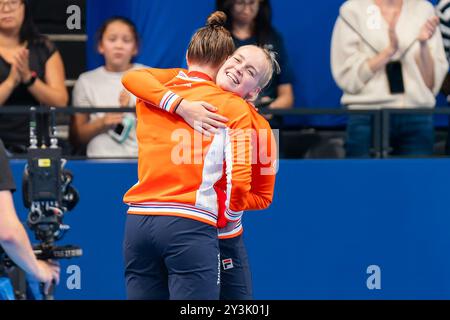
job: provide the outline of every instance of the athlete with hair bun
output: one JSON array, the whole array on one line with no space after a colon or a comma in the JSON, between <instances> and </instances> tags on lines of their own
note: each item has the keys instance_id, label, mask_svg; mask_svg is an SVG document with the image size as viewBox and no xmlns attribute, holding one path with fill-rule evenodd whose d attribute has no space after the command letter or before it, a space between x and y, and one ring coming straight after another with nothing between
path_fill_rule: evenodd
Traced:
<instances>
[{"instance_id":1,"label":"athlete with hair bun","mask_svg":"<svg viewBox=\"0 0 450 320\"><path fill-rule=\"evenodd\" d=\"M237 143L233 146L232 129L251 130L259 116L254 107L238 97L255 98L263 86L270 80L273 65L270 56L260 48L249 46L234 54L232 58L221 67L221 74L217 78L223 86L233 90L239 95L221 90L213 82L222 63L231 53L224 55L219 46L228 43L220 36L225 36L225 40L229 39L229 33L223 29L224 13L214 13L208 20L208 25L197 32L192 38L187 54L189 73L182 72L178 69L167 70L149 69L130 71L123 78L123 85L139 99L137 105L138 116L139 166L139 183L128 191L123 200L130 205L129 213L133 215L146 215L190 218L208 224L212 220L199 213L186 212L186 204L193 205L190 209L211 208L215 221L214 226L223 227L222 238L238 238L242 232L241 219L242 210L266 208L272 201L275 170L269 154L269 160L262 164L259 156L255 156L250 169L237 160L235 151ZM181 115L194 128L196 123L187 120L196 103L184 99L192 100L203 99L203 102L197 102L197 110L204 110L202 106L206 106L211 111L214 107L207 103L212 103L218 108L218 112L229 119L225 129L218 125L219 131L212 130L213 125L202 123L196 129L204 133L208 130L215 132L212 144L203 143L203 152L207 150L201 168L197 169L198 176L195 175L195 165L183 167L186 163L172 167L166 163L175 145L167 142L176 130L188 128L193 133L192 128L178 116L172 113ZM177 187L186 190L195 190L195 197L189 198L182 208L177 202L168 204L169 201L177 201L180 197L175 191ZM125 253L127 262L127 241L129 233L136 234L131 221L146 219L145 217L133 218L129 215L127 220L127 233L125 241ZM153 155L141 146L143 140L158 152L158 157L165 159L157 164ZM183 169L189 170L191 179L179 179L177 186L169 180L175 173L179 177L183 175ZM270 128L265 120L266 125L266 145L275 146ZM250 145L246 145L240 153L250 160L252 154ZM219 162L221 153L226 159L227 173L221 181L223 160ZM266 192L253 186L257 181L265 185ZM169 288L166 298L178 298L177 291L174 296ZM164 179L165 185L156 183L155 176ZM170 196L163 197L165 186L171 191ZM203 295L202 299L215 299L219 296ZM257 146L258 140L250 137L251 144ZM245 186L245 192L237 191L243 182ZM154 191L150 191L151 187L142 180L151 181ZM221 194L225 195L223 203L217 201ZM202 181L198 190L195 177ZM249 141L248 135L244 134L241 140ZM160 172L163 167L168 169L166 175ZM224 139L225 147L222 151L220 141ZM205 250L204 259L212 257ZM127 275L127 288L132 281ZM218 217L221 208L224 214L222 218ZM215 160L207 156L214 153ZM211 121L221 120L218 116ZM163 86L160 82L165 82L172 79ZM192 249L192 243L185 244ZM216 259L216 272L219 267ZM258 170L252 173L252 167ZM171 123L164 123L168 118ZM216 172L210 169L215 166Z\"/></svg>"}]
</instances>

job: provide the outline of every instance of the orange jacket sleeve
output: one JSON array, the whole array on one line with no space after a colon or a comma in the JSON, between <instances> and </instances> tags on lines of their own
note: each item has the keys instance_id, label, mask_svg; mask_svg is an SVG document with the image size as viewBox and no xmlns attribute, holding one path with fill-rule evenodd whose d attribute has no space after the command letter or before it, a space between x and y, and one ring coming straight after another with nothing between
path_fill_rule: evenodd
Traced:
<instances>
[{"instance_id":1,"label":"orange jacket sleeve","mask_svg":"<svg viewBox=\"0 0 450 320\"><path fill-rule=\"evenodd\" d=\"M252 175L251 189L247 197L247 206L244 210L262 210L268 208L272 202L275 182L275 175L257 175L256 177ZM257 168L258 170L262 168Z\"/></svg>"},{"instance_id":2,"label":"orange jacket sleeve","mask_svg":"<svg viewBox=\"0 0 450 320\"><path fill-rule=\"evenodd\" d=\"M253 161L250 190L247 194L245 210L262 210L267 208L272 203L277 169L277 145L271 129L269 127L266 129L260 130L259 133L255 132L252 133L252 159ZM224 193L226 189L226 179L223 177L216 185L217 191L223 190Z\"/></svg>"},{"instance_id":3,"label":"orange jacket sleeve","mask_svg":"<svg viewBox=\"0 0 450 320\"><path fill-rule=\"evenodd\" d=\"M255 133L252 140L257 139L257 143L252 143L259 147L253 152L257 152L257 160L252 169L252 174L251 189L247 197L247 205L246 210L259 210L266 209L272 202L275 183L275 177L277 170L277 145L271 129L269 127L265 128L262 128Z\"/></svg>"},{"instance_id":4,"label":"orange jacket sleeve","mask_svg":"<svg viewBox=\"0 0 450 320\"><path fill-rule=\"evenodd\" d=\"M144 69L139 69L128 71L122 78L122 83L127 90L138 98L146 102L151 105L158 107L171 113L174 113L176 107L181 102L182 98L164 86L165 83L173 79L182 69L165 69L148 68Z\"/></svg>"},{"instance_id":5,"label":"orange jacket sleeve","mask_svg":"<svg viewBox=\"0 0 450 320\"><path fill-rule=\"evenodd\" d=\"M226 130L225 149L225 160L226 190L227 198L226 203L225 218L229 221L238 221L242 215L242 211L247 207L247 198L251 188L252 170L252 154L251 131L252 126L250 114L244 102L241 111L232 103L226 107L239 112L239 116L235 118L231 117Z\"/></svg>"}]
</instances>

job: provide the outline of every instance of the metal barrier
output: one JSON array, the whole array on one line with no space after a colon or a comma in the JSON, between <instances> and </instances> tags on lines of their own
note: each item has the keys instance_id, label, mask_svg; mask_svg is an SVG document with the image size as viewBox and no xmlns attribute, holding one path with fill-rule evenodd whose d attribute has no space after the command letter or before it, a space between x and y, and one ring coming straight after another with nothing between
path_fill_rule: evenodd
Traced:
<instances>
[{"instance_id":1,"label":"metal barrier","mask_svg":"<svg viewBox=\"0 0 450 320\"><path fill-rule=\"evenodd\" d=\"M388 108L380 110L381 118L381 132L380 130L381 138L381 142L382 158L390 158L389 152L390 150L390 122L392 114L409 114L432 115L446 115L450 116L450 108L442 108L420 108L396 109L392 109Z\"/></svg>"},{"instance_id":2,"label":"metal barrier","mask_svg":"<svg viewBox=\"0 0 450 320\"><path fill-rule=\"evenodd\" d=\"M302 117L322 115L342 115L346 116L360 114L369 115L373 117L372 137L373 145L373 158L389 158L390 142L389 143L390 131L390 120L392 114L411 114L450 115L450 108L446 107L437 107L435 108L413 108L393 109L387 108L367 110L351 110L343 108L297 108L281 110L282 109L260 109L261 114L270 114L276 116L293 116ZM56 108L51 112L72 116L77 113L120 113L135 112L135 108L129 107L121 107L113 106L109 107L93 108L69 106L62 108ZM24 106L5 106L0 108L0 114L20 114L29 113L30 107ZM50 107L42 106L37 106L36 110L38 114L50 114ZM282 126L281 130L285 129Z\"/></svg>"}]
</instances>

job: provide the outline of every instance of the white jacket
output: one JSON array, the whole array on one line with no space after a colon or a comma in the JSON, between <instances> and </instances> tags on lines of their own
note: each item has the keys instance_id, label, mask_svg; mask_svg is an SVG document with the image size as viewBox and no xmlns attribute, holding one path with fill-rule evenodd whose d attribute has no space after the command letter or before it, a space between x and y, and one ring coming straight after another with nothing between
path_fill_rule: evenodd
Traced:
<instances>
[{"instance_id":1,"label":"white jacket","mask_svg":"<svg viewBox=\"0 0 450 320\"><path fill-rule=\"evenodd\" d=\"M396 108L417 107L434 107L437 93L448 70L448 66L439 27L427 43L434 61L434 87L431 91L425 84L414 57L419 53L419 42L415 41L421 28L428 18L435 15L434 7L426 0L404 0L401 12L396 27L396 33L399 40L399 50L390 60L398 60L406 50L406 53L401 59L405 94L390 94L386 73L384 68L374 73L368 66L367 60L378 54L375 49L380 53L389 45L388 26L373 0L348 0L340 7L340 14L334 26L331 48L331 65L333 77L338 85L344 92L341 103L351 109L374 109L382 107ZM406 49L413 44L407 51Z\"/></svg>"}]
</instances>

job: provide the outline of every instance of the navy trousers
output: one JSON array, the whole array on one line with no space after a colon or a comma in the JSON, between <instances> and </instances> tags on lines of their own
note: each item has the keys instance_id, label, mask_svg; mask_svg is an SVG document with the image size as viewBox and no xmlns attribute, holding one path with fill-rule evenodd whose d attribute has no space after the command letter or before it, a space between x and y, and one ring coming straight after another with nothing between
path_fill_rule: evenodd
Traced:
<instances>
[{"instance_id":1,"label":"navy trousers","mask_svg":"<svg viewBox=\"0 0 450 320\"><path fill-rule=\"evenodd\" d=\"M127 298L133 300L218 300L220 289L220 264L219 247L216 228L207 224L191 219L171 216L132 215L128 213L126 224L124 241L123 245L125 262L125 275L127 291Z\"/></svg>"},{"instance_id":2,"label":"navy trousers","mask_svg":"<svg viewBox=\"0 0 450 320\"><path fill-rule=\"evenodd\" d=\"M241 235L234 238L219 240L221 260L221 279L220 300L251 300L253 299L251 274L247 252L243 240L243 236Z\"/></svg>"},{"instance_id":3,"label":"navy trousers","mask_svg":"<svg viewBox=\"0 0 450 320\"><path fill-rule=\"evenodd\" d=\"M434 136L433 117L428 115L400 114L393 114L390 120L390 146L392 149L391 155L400 156L428 156L433 154ZM365 115L353 115L349 117L347 128L346 155L350 158L367 158L371 157L372 136L372 120L371 116Z\"/></svg>"}]
</instances>

